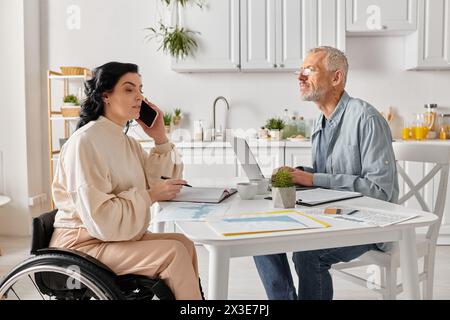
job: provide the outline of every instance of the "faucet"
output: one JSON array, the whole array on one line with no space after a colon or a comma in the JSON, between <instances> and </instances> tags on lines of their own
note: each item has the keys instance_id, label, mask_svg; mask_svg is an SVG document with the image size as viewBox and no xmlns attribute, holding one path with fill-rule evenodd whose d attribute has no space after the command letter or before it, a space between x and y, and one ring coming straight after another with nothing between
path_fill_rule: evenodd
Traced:
<instances>
[{"instance_id":1,"label":"faucet","mask_svg":"<svg viewBox=\"0 0 450 320\"><path fill-rule=\"evenodd\" d=\"M225 101L227 108L228 111L230 109L229 104L226 98L222 96L218 96L214 101L213 106L213 132L212 136L213 140L215 140L216 132L216 105L219 100L221 100Z\"/></svg>"}]
</instances>

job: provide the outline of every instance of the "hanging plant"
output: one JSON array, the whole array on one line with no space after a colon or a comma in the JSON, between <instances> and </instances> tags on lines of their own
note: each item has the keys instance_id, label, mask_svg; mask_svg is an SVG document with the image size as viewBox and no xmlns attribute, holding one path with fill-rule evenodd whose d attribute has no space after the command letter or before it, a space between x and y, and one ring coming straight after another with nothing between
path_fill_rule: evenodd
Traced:
<instances>
[{"instance_id":1,"label":"hanging plant","mask_svg":"<svg viewBox=\"0 0 450 320\"><path fill-rule=\"evenodd\" d=\"M205 1L203 0L161 0L166 3L167 7L168 6L172 3L176 1L179 4L183 7L185 7L187 3L193 3L199 7L201 8L205 5Z\"/></svg>"},{"instance_id":2,"label":"hanging plant","mask_svg":"<svg viewBox=\"0 0 450 320\"><path fill-rule=\"evenodd\" d=\"M162 49L164 53L169 53L172 57L184 59L189 55L194 53L195 49L197 45L196 41L193 36L194 34L198 34L199 32L192 31L178 26L173 27L169 27L165 26L162 22L159 22L159 29L151 28L146 28L152 32L152 34L148 39L156 39L156 41L160 43L158 50Z\"/></svg>"},{"instance_id":3,"label":"hanging plant","mask_svg":"<svg viewBox=\"0 0 450 320\"><path fill-rule=\"evenodd\" d=\"M173 57L179 59L185 59L188 55L193 55L197 47L197 43L194 36L201 33L180 26L180 7L185 7L187 3L193 3L202 9L205 3L204 0L160 0L168 6L173 5L172 10L175 10L175 26L167 26L161 21L159 21L159 27L155 27L145 28L152 33L146 37L150 40L155 39L160 45L158 51L162 49L164 53L168 53Z\"/></svg>"}]
</instances>

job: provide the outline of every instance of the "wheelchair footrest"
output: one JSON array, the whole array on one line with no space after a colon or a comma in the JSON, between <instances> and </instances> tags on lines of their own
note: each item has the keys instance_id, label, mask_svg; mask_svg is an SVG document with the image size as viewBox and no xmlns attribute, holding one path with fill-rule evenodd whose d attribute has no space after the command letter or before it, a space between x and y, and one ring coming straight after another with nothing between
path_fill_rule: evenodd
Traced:
<instances>
[{"instance_id":1,"label":"wheelchair footrest","mask_svg":"<svg viewBox=\"0 0 450 320\"><path fill-rule=\"evenodd\" d=\"M173 300L175 299L171 291L164 282L160 279L151 279L147 277L140 275L122 275L117 277L116 282L125 298L125 299L136 300L145 300L152 299L154 295L161 300Z\"/></svg>"}]
</instances>

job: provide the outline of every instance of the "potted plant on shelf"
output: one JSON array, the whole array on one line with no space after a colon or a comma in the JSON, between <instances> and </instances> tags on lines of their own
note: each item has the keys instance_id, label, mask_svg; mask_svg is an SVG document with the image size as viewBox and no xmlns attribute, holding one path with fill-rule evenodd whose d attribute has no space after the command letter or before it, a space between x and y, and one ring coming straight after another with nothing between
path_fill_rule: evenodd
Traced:
<instances>
[{"instance_id":1,"label":"potted plant on shelf","mask_svg":"<svg viewBox=\"0 0 450 320\"><path fill-rule=\"evenodd\" d=\"M78 98L74 95L66 95L63 99L63 105L61 109L61 114L62 112L63 117L78 117L80 113L80 107Z\"/></svg>"},{"instance_id":2,"label":"potted plant on shelf","mask_svg":"<svg viewBox=\"0 0 450 320\"><path fill-rule=\"evenodd\" d=\"M266 127L269 131L269 134L272 140L280 140L282 133L283 128L284 130L285 125L284 121L282 119L278 118L272 118L267 120Z\"/></svg>"},{"instance_id":3,"label":"potted plant on shelf","mask_svg":"<svg viewBox=\"0 0 450 320\"><path fill-rule=\"evenodd\" d=\"M296 203L296 189L294 185L292 177L289 171L285 169L279 169L272 177L272 192L273 204L275 208L294 208Z\"/></svg>"},{"instance_id":4,"label":"potted plant on shelf","mask_svg":"<svg viewBox=\"0 0 450 320\"><path fill-rule=\"evenodd\" d=\"M178 127L180 123L182 117L182 113L180 108L175 108L174 110L174 114L172 118L174 126Z\"/></svg>"},{"instance_id":5,"label":"potted plant on shelf","mask_svg":"<svg viewBox=\"0 0 450 320\"><path fill-rule=\"evenodd\" d=\"M164 124L167 135L168 134L170 133L170 125L172 121L172 115L173 114L164 112L163 117Z\"/></svg>"}]
</instances>

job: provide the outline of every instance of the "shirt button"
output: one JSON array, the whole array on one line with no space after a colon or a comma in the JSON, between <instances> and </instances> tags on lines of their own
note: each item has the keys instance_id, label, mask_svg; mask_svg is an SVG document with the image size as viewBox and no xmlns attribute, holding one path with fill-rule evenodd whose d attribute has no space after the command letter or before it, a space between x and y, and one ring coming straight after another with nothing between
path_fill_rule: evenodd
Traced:
<instances>
[{"instance_id":1,"label":"shirt button","mask_svg":"<svg viewBox=\"0 0 450 320\"><path fill-rule=\"evenodd\" d=\"M389 161L385 161L385 164L388 165L389 163Z\"/></svg>"}]
</instances>

